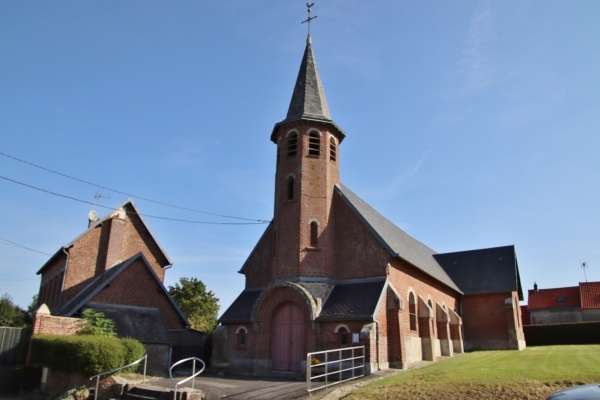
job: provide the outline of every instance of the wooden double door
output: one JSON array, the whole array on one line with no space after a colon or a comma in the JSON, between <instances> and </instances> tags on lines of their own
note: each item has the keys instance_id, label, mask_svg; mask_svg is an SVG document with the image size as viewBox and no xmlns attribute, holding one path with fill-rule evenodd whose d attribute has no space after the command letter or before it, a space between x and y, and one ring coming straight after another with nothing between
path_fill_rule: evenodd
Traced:
<instances>
[{"instance_id":1,"label":"wooden double door","mask_svg":"<svg viewBox=\"0 0 600 400\"><path fill-rule=\"evenodd\" d=\"M272 324L273 329L272 336L272 347L273 369L279 371L290 371L299 372L301 369L301 363L305 356L304 345L304 336L305 322L301 308L293 302L286 302L277 307L273 315Z\"/></svg>"}]
</instances>

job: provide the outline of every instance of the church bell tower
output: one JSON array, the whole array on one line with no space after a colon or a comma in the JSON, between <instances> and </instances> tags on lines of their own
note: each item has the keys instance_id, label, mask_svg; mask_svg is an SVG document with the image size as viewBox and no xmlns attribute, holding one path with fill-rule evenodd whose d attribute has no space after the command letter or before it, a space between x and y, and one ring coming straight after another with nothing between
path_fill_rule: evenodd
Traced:
<instances>
[{"instance_id":1,"label":"church bell tower","mask_svg":"<svg viewBox=\"0 0 600 400\"><path fill-rule=\"evenodd\" d=\"M310 33L309 35L286 119L276 124L270 137L277 147L277 160L275 184L274 225L274 251L273 276L277 279L310 279L333 276L333 250L334 236L331 211L335 185L340 182L339 165L339 147L345 136L344 132L332 121L312 48Z\"/></svg>"}]
</instances>

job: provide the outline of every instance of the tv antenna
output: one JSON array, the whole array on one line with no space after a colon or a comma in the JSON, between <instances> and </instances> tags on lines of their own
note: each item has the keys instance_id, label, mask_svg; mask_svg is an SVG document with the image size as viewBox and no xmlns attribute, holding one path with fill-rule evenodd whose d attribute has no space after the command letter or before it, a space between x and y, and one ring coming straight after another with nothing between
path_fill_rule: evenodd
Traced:
<instances>
[{"instance_id":1,"label":"tv antenna","mask_svg":"<svg viewBox=\"0 0 600 400\"><path fill-rule=\"evenodd\" d=\"M312 3L311 4L310 1L306 3L308 14L308 18L304 21L300 22L303 24L303 23L307 23L308 27L308 35L310 36L310 21L318 17L317 16L311 17L311 9L314 5L314 2Z\"/></svg>"},{"instance_id":2,"label":"tv antenna","mask_svg":"<svg viewBox=\"0 0 600 400\"><path fill-rule=\"evenodd\" d=\"M586 269L588 268L587 261L586 263L585 261L581 263L581 268L583 269L585 278L585 281L588 282L587 278Z\"/></svg>"},{"instance_id":3,"label":"tv antenna","mask_svg":"<svg viewBox=\"0 0 600 400\"><path fill-rule=\"evenodd\" d=\"M91 209L95 209L96 204L98 203L99 199L103 198L107 199L111 199L111 196L109 195L103 195L99 192L96 192L95 197L94 195L94 199L93 208Z\"/></svg>"}]
</instances>

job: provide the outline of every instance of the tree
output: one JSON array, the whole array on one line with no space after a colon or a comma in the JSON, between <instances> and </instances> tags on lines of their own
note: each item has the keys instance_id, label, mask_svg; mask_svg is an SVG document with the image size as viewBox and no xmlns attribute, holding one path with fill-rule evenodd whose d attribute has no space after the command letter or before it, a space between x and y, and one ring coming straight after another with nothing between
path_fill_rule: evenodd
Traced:
<instances>
[{"instance_id":1,"label":"tree","mask_svg":"<svg viewBox=\"0 0 600 400\"><path fill-rule=\"evenodd\" d=\"M82 328L80 332L81 335L92 335L108 337L116 337L115 327L115 323L112 319L108 318L101 312L89 308L82 311Z\"/></svg>"},{"instance_id":2,"label":"tree","mask_svg":"<svg viewBox=\"0 0 600 400\"><path fill-rule=\"evenodd\" d=\"M20 307L14 303L10 295L4 293L0 298L0 326L17 327L24 327L30 324L31 320L25 311Z\"/></svg>"},{"instance_id":3,"label":"tree","mask_svg":"<svg viewBox=\"0 0 600 400\"><path fill-rule=\"evenodd\" d=\"M212 291L207 291L205 284L201 281L195 278L189 278L183 277L173 286L168 286L169 293L178 304L181 310L191 324L191 328L204 332L211 332L217 327L217 319L219 308L218 300Z\"/></svg>"}]
</instances>

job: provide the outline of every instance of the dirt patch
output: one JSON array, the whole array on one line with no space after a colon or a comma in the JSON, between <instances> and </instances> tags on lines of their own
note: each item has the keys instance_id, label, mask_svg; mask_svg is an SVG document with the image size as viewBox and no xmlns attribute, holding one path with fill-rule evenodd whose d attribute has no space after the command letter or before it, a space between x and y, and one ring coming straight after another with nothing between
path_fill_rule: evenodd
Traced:
<instances>
[{"instance_id":1,"label":"dirt patch","mask_svg":"<svg viewBox=\"0 0 600 400\"><path fill-rule=\"evenodd\" d=\"M401 386L395 386L365 389L359 390L343 398L348 399L386 399L435 400L442 399L465 400L477 399L484 400L512 399L517 400L533 400L546 399L548 395L559 389L576 385L581 383L567 381L548 384L535 381L526 381L508 385L490 384L474 384L451 386L424 385L417 382L408 383Z\"/></svg>"}]
</instances>

